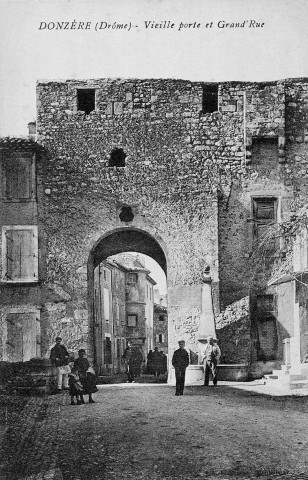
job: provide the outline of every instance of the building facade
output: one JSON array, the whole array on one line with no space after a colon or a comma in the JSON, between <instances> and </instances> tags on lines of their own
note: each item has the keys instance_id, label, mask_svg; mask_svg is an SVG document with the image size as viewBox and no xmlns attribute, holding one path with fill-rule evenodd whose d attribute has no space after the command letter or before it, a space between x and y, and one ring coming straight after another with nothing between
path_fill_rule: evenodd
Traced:
<instances>
[{"instance_id":1,"label":"building facade","mask_svg":"<svg viewBox=\"0 0 308 480\"><path fill-rule=\"evenodd\" d=\"M270 235L271 231L279 232L279 228L307 198L308 80L300 79L261 83L232 82L217 84L176 80L101 80L40 81L37 85L37 143L2 140L1 181L1 223L2 233L1 300L2 358L15 359L10 344L12 338L21 338L29 355L44 355L58 333L73 350L86 345L97 365L100 361L95 350L95 307L96 269L110 256L123 252L136 251L153 257L165 271L168 281L168 329L169 353L176 349L178 339L185 339L188 350L197 353L202 305L202 276L205 266L209 265L212 278L212 291L217 333L225 363L246 364L254 375L260 375L262 365L272 366L283 362L285 338L292 338L293 331L287 321L277 317L277 297L269 281L276 261L285 258L285 244L282 234Z\"/></svg>"},{"instance_id":2,"label":"building facade","mask_svg":"<svg viewBox=\"0 0 308 480\"><path fill-rule=\"evenodd\" d=\"M130 254L119 254L104 261L95 268L94 275L94 310L95 314L94 333L95 342L94 347L94 355L99 373L103 375L110 375L125 372L125 365L122 358L128 342L141 350L144 359L153 344L153 290L154 280L150 277L149 272L139 260Z\"/></svg>"},{"instance_id":3,"label":"building facade","mask_svg":"<svg viewBox=\"0 0 308 480\"><path fill-rule=\"evenodd\" d=\"M165 355L168 354L168 316L167 307L163 305L159 304L154 304L154 348L157 347L159 351L163 351Z\"/></svg>"}]
</instances>

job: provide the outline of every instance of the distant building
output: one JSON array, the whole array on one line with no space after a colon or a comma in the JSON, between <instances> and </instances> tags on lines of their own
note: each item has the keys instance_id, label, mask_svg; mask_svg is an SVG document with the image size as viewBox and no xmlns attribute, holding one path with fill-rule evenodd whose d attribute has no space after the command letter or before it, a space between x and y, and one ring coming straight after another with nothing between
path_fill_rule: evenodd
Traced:
<instances>
[{"instance_id":1,"label":"distant building","mask_svg":"<svg viewBox=\"0 0 308 480\"><path fill-rule=\"evenodd\" d=\"M167 307L163 305L159 304L154 304L154 348L158 347L159 351L163 351L166 354L168 354L168 318Z\"/></svg>"},{"instance_id":2,"label":"distant building","mask_svg":"<svg viewBox=\"0 0 308 480\"><path fill-rule=\"evenodd\" d=\"M140 347L144 358L153 346L153 315L154 303L153 286L157 283L149 276L149 272L138 257L126 253L110 257L97 266L94 271L95 335L96 340L95 349L95 356L97 360L97 364L101 374L112 374L124 371L122 356L128 340L135 346Z\"/></svg>"}]
</instances>

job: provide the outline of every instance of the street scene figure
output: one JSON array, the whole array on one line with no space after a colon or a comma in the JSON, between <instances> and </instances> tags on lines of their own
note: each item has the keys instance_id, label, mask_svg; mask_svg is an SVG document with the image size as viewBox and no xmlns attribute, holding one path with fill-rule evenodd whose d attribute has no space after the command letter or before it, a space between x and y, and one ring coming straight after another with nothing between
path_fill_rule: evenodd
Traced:
<instances>
[{"instance_id":1,"label":"street scene figure","mask_svg":"<svg viewBox=\"0 0 308 480\"><path fill-rule=\"evenodd\" d=\"M152 372L154 376L155 377L159 377L160 374L162 369L162 357L159 351L158 352L158 347L155 347L154 350L152 357Z\"/></svg>"},{"instance_id":2,"label":"street scene figure","mask_svg":"<svg viewBox=\"0 0 308 480\"><path fill-rule=\"evenodd\" d=\"M69 354L66 348L62 343L62 337L56 337L56 343L52 349L51 348L50 357L52 364L56 367L57 371L57 392L59 393L64 389L69 389L68 378L68 374L70 373L69 360Z\"/></svg>"},{"instance_id":3,"label":"street scene figure","mask_svg":"<svg viewBox=\"0 0 308 480\"><path fill-rule=\"evenodd\" d=\"M153 365L153 352L154 351L150 350L147 356L147 362L146 373L149 374L153 374L152 363Z\"/></svg>"},{"instance_id":4,"label":"street scene figure","mask_svg":"<svg viewBox=\"0 0 308 480\"><path fill-rule=\"evenodd\" d=\"M162 351L160 351L161 357L161 373L164 374L167 372L167 355Z\"/></svg>"},{"instance_id":5,"label":"street scene figure","mask_svg":"<svg viewBox=\"0 0 308 480\"><path fill-rule=\"evenodd\" d=\"M78 353L79 357L75 360L74 365L74 369L78 370L80 381L82 385L83 389L83 394L89 394L89 403L95 403L92 397L92 394L98 391L96 384L95 377L95 373L88 360L86 357L86 353L85 349L80 349ZM81 396L81 403L84 403L83 396Z\"/></svg>"},{"instance_id":6,"label":"street scene figure","mask_svg":"<svg viewBox=\"0 0 308 480\"><path fill-rule=\"evenodd\" d=\"M83 397L83 387L80 381L79 374L78 370L73 368L70 374L69 375L69 391L71 398L71 405L76 405L75 401L74 401L76 397L77 406L78 405L85 403Z\"/></svg>"},{"instance_id":7,"label":"street scene figure","mask_svg":"<svg viewBox=\"0 0 308 480\"><path fill-rule=\"evenodd\" d=\"M208 386L209 382L210 374L212 375L213 385L216 386L217 384L217 364L221 354L220 348L218 347L216 338L216 344L211 336L207 338L207 343L203 351L202 355L202 359L204 370L204 386Z\"/></svg>"},{"instance_id":8,"label":"street scene figure","mask_svg":"<svg viewBox=\"0 0 308 480\"><path fill-rule=\"evenodd\" d=\"M179 344L179 349L175 350L172 359L172 364L175 369L176 385L176 389L175 396L183 395L184 388L185 382L185 377L186 369L189 364L189 357L188 353L185 349L185 341L182 340L178 342Z\"/></svg>"},{"instance_id":9,"label":"street scene figure","mask_svg":"<svg viewBox=\"0 0 308 480\"><path fill-rule=\"evenodd\" d=\"M131 342L128 342L123 354L123 360L126 366L127 380L128 383L133 383L135 375L134 374L134 370L133 351Z\"/></svg>"},{"instance_id":10,"label":"street scene figure","mask_svg":"<svg viewBox=\"0 0 308 480\"><path fill-rule=\"evenodd\" d=\"M140 347L133 347L132 349L131 368L133 372L133 376L136 377L140 377L141 373L141 367L143 360L143 356L140 350Z\"/></svg>"}]
</instances>

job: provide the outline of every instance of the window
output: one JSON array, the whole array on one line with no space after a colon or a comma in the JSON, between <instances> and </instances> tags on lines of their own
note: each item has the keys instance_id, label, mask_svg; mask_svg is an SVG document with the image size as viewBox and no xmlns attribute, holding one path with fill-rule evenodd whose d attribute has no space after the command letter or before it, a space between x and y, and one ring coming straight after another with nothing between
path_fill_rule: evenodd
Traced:
<instances>
[{"instance_id":1,"label":"window","mask_svg":"<svg viewBox=\"0 0 308 480\"><path fill-rule=\"evenodd\" d=\"M253 164L257 167L263 167L263 169L270 170L276 167L279 160L278 152L279 154L278 145L278 137L269 138L259 137L253 137L252 140L252 160Z\"/></svg>"},{"instance_id":2,"label":"window","mask_svg":"<svg viewBox=\"0 0 308 480\"><path fill-rule=\"evenodd\" d=\"M203 114L207 113L210 113L218 111L218 85L204 85L203 87L202 108L202 112Z\"/></svg>"},{"instance_id":3,"label":"window","mask_svg":"<svg viewBox=\"0 0 308 480\"><path fill-rule=\"evenodd\" d=\"M265 197L263 198L254 198L252 207L253 207L254 236L254 239L258 241L265 239L268 233L268 245L271 249L275 247L276 243L275 236L275 231L272 235L269 228L277 223L277 198Z\"/></svg>"},{"instance_id":4,"label":"window","mask_svg":"<svg viewBox=\"0 0 308 480\"><path fill-rule=\"evenodd\" d=\"M277 359L278 347L278 339L276 319L276 312L275 299L274 295L258 295L256 299L255 319L257 335L257 359L261 361L272 360Z\"/></svg>"},{"instance_id":5,"label":"window","mask_svg":"<svg viewBox=\"0 0 308 480\"><path fill-rule=\"evenodd\" d=\"M116 300L116 319L118 323L120 316L120 311L119 302L120 301Z\"/></svg>"},{"instance_id":6,"label":"window","mask_svg":"<svg viewBox=\"0 0 308 480\"><path fill-rule=\"evenodd\" d=\"M111 338L108 336L106 336L104 342L104 363L107 364L112 364L112 349Z\"/></svg>"},{"instance_id":7,"label":"window","mask_svg":"<svg viewBox=\"0 0 308 480\"><path fill-rule=\"evenodd\" d=\"M159 315L159 321L165 321L165 316L163 315Z\"/></svg>"},{"instance_id":8,"label":"window","mask_svg":"<svg viewBox=\"0 0 308 480\"><path fill-rule=\"evenodd\" d=\"M128 276L128 283L137 283L138 281L138 274L136 273L129 273Z\"/></svg>"},{"instance_id":9,"label":"window","mask_svg":"<svg viewBox=\"0 0 308 480\"><path fill-rule=\"evenodd\" d=\"M117 338L116 341L116 349L117 349L116 353L118 362L120 362L121 358L121 339Z\"/></svg>"},{"instance_id":10,"label":"window","mask_svg":"<svg viewBox=\"0 0 308 480\"><path fill-rule=\"evenodd\" d=\"M165 338L164 334L157 334L156 337L156 343L163 343L165 342Z\"/></svg>"},{"instance_id":11,"label":"window","mask_svg":"<svg viewBox=\"0 0 308 480\"><path fill-rule=\"evenodd\" d=\"M110 318L110 302L109 293L109 289L105 288L104 287L103 291L104 313L104 317L106 322L109 322Z\"/></svg>"},{"instance_id":12,"label":"window","mask_svg":"<svg viewBox=\"0 0 308 480\"><path fill-rule=\"evenodd\" d=\"M129 314L127 317L127 326L130 327L137 327L137 315L135 314Z\"/></svg>"},{"instance_id":13,"label":"window","mask_svg":"<svg viewBox=\"0 0 308 480\"><path fill-rule=\"evenodd\" d=\"M77 109L78 111L82 111L87 115L94 110L95 110L95 89L77 89Z\"/></svg>"},{"instance_id":14,"label":"window","mask_svg":"<svg viewBox=\"0 0 308 480\"><path fill-rule=\"evenodd\" d=\"M16 153L2 159L1 166L2 190L2 197L6 200L17 201L33 200L36 196L35 165L35 156L29 153Z\"/></svg>"},{"instance_id":15,"label":"window","mask_svg":"<svg viewBox=\"0 0 308 480\"><path fill-rule=\"evenodd\" d=\"M29 310L29 307L11 308L5 315L5 324L3 340L4 340L4 360L10 362L28 361L32 358L40 356L40 325L39 310Z\"/></svg>"},{"instance_id":16,"label":"window","mask_svg":"<svg viewBox=\"0 0 308 480\"><path fill-rule=\"evenodd\" d=\"M38 282L38 241L37 226L4 226L2 229L2 261L3 275L2 280L6 282Z\"/></svg>"},{"instance_id":17,"label":"window","mask_svg":"<svg viewBox=\"0 0 308 480\"><path fill-rule=\"evenodd\" d=\"M115 148L110 154L109 162L108 166L111 167L125 167L125 159L127 155L125 153L122 148Z\"/></svg>"}]
</instances>

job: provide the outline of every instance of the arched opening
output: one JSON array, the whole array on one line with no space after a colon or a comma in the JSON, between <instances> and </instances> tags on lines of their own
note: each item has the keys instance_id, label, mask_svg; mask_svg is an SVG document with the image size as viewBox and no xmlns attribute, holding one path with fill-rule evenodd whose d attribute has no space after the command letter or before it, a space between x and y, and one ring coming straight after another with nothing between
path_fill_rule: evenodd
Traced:
<instances>
[{"instance_id":1,"label":"arched opening","mask_svg":"<svg viewBox=\"0 0 308 480\"><path fill-rule=\"evenodd\" d=\"M88 294L91 317L93 353L96 369L100 375L112 377L126 372L122 359L127 343L131 343L135 353L140 352L139 358L143 358L142 373L146 372L148 354L152 350L160 351L163 358L168 349L167 340L168 327L167 322L168 316L166 295L162 296L160 291L155 289L158 272L165 278L167 274L167 258L161 242L146 232L135 228L121 228L105 234L97 243L90 253L88 265ZM162 315L165 320L165 331L162 320Z\"/></svg>"}]
</instances>

